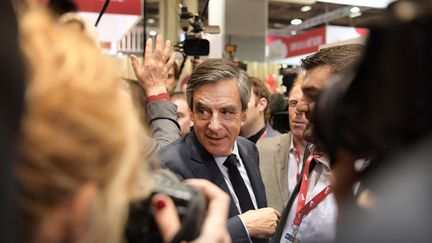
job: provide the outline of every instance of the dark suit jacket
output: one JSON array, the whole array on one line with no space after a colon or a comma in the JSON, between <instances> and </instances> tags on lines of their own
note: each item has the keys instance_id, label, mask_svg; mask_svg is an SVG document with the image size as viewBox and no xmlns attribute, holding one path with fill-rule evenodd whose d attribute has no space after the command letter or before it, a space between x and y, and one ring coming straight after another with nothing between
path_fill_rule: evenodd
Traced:
<instances>
[{"instance_id":1,"label":"dark suit jacket","mask_svg":"<svg viewBox=\"0 0 432 243\"><path fill-rule=\"evenodd\" d=\"M222 190L231 195L223 177L212 155L206 151L204 147L199 142L194 132L192 130L190 133L171 144L161 149L159 157L163 165L181 176L185 179L192 178L199 178L206 179L219 186ZM264 185L262 181L258 165L259 164L258 153L255 144L242 137L238 137L237 142L240 156L244 164L256 198L258 208L262 208L267 206ZM233 242L245 243L249 241L247 233L239 217L239 213L235 205L233 200L231 200L228 223L228 230ZM254 242L259 242L254 240Z\"/></svg>"}]
</instances>

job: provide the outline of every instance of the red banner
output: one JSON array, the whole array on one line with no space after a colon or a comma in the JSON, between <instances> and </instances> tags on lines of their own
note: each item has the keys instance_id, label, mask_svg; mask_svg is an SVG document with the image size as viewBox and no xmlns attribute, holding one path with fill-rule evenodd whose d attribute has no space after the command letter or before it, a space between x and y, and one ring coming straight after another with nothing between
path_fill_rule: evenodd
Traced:
<instances>
[{"instance_id":1,"label":"red banner","mask_svg":"<svg viewBox=\"0 0 432 243\"><path fill-rule=\"evenodd\" d=\"M301 55L304 55L310 53L315 52L319 50L319 46L325 44L326 40L326 33L325 26L317 29L313 30L297 35L288 37L278 36L266 36L267 45L275 41L282 41L286 47L286 53L285 58Z\"/></svg>"},{"instance_id":2,"label":"red banner","mask_svg":"<svg viewBox=\"0 0 432 243\"><path fill-rule=\"evenodd\" d=\"M109 5L107 9L106 8L106 13L118 14L137 15L141 15L142 11L141 0L111 0ZM79 11L88 12L96 12L96 13L100 12L106 0L74 0L77 6Z\"/></svg>"}]
</instances>

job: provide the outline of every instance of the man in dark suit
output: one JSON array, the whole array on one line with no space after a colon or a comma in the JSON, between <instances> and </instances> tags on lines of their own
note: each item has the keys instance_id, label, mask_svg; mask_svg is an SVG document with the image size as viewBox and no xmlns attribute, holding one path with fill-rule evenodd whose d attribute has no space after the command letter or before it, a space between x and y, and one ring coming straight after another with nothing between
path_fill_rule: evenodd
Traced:
<instances>
[{"instance_id":1,"label":"man in dark suit","mask_svg":"<svg viewBox=\"0 0 432 243\"><path fill-rule=\"evenodd\" d=\"M238 137L241 123L246 120L246 111L250 93L250 85L246 74L242 72L230 61L222 60L208 60L197 67L192 74L188 83L186 96L191 112L191 118L194 123L194 128L189 134L164 148L160 152L160 159L165 166L185 178L204 178L216 184L231 196L231 201L228 224L228 229L233 242L261 242L273 235L280 214L274 209L267 207L264 187L258 167L258 153L254 144L246 139Z\"/></svg>"}]
</instances>

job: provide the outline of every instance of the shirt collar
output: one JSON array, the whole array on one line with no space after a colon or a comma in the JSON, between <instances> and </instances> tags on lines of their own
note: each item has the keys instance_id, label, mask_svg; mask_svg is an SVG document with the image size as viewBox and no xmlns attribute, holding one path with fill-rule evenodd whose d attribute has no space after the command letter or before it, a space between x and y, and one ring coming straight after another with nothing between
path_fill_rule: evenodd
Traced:
<instances>
[{"instance_id":1,"label":"shirt collar","mask_svg":"<svg viewBox=\"0 0 432 243\"><path fill-rule=\"evenodd\" d=\"M294 152L294 149L293 136L291 136L290 147L289 148L289 152L292 153Z\"/></svg>"},{"instance_id":2,"label":"shirt collar","mask_svg":"<svg viewBox=\"0 0 432 243\"><path fill-rule=\"evenodd\" d=\"M232 154L236 155L237 160L240 161L240 157L238 147L236 140L233 146ZM223 156L219 157L217 156L213 156L215 161L216 161L217 164L221 164L222 165L225 161L227 157L228 156Z\"/></svg>"},{"instance_id":3,"label":"shirt collar","mask_svg":"<svg viewBox=\"0 0 432 243\"><path fill-rule=\"evenodd\" d=\"M264 132L266 132L267 126L267 124L264 124L266 125L262 128L256 133L248 138L247 139L255 143L259 140L260 140L260 139Z\"/></svg>"},{"instance_id":4,"label":"shirt collar","mask_svg":"<svg viewBox=\"0 0 432 243\"><path fill-rule=\"evenodd\" d=\"M314 156L315 161L324 165L329 171L330 169L330 161L327 155L323 153L320 153L319 156ZM309 147L310 152L313 153L316 147L314 144L311 144Z\"/></svg>"}]
</instances>

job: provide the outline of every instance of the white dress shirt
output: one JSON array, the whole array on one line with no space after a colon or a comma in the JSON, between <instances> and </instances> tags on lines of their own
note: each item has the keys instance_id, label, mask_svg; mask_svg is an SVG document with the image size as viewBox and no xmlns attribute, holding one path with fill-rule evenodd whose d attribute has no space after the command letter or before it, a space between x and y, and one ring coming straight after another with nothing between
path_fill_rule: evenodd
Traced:
<instances>
[{"instance_id":1,"label":"white dress shirt","mask_svg":"<svg viewBox=\"0 0 432 243\"><path fill-rule=\"evenodd\" d=\"M255 209L257 209L257 205L256 198L253 191L250 181L248 177L246 169L241 158L240 157L237 144L235 141L232 153L232 154L236 155L236 157L239 162L237 165L238 169L243 180L246 186L250 196ZM222 174L227 185L231 195L237 208L241 215L242 212L239 201L236 195L232 185L230 181L228 172L228 168L223 165L227 157L214 157L215 160Z\"/></svg>"},{"instance_id":2,"label":"white dress shirt","mask_svg":"<svg viewBox=\"0 0 432 243\"><path fill-rule=\"evenodd\" d=\"M303 154L300 154L300 162L299 164L295 157L294 148L293 137L291 136L290 148L289 148L288 169L288 195L289 197L292 193L296 185L298 180L297 176L301 171L302 168Z\"/></svg>"},{"instance_id":3,"label":"white dress shirt","mask_svg":"<svg viewBox=\"0 0 432 243\"><path fill-rule=\"evenodd\" d=\"M331 193L319 204L306 215L303 218L302 222L299 227L299 232L296 237L302 242L333 242L335 238L336 229L337 207L333 192ZM318 160L312 172L311 170L306 202L308 202L330 184L330 178L331 174L328 161L323 158ZM281 235L280 243L286 243L291 242L285 238L287 233L292 234L293 231L292 227L298 200L298 196L297 196L289 212L282 236Z\"/></svg>"}]
</instances>

